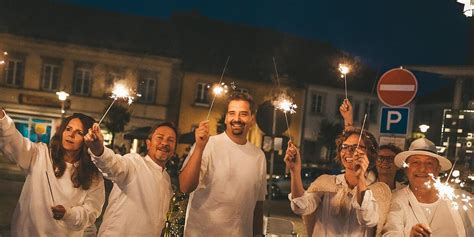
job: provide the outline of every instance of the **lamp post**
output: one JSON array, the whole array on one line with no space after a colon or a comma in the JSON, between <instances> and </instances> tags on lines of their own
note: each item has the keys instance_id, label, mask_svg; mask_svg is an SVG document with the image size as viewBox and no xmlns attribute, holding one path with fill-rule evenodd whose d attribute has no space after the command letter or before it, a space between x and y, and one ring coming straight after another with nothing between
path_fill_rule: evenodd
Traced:
<instances>
[{"instance_id":1,"label":"lamp post","mask_svg":"<svg viewBox=\"0 0 474 237\"><path fill-rule=\"evenodd\" d=\"M58 97L58 98L61 102L61 119L64 119L65 113L66 112L65 109L65 100L66 102L67 98L69 95L68 93L63 91L58 91L60 92L56 92L56 94Z\"/></svg>"}]
</instances>

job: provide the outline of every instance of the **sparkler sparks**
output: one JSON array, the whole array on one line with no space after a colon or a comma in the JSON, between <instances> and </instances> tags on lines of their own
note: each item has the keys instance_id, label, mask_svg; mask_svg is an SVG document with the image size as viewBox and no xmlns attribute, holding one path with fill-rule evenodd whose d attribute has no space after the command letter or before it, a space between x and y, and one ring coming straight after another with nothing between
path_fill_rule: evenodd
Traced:
<instances>
[{"instance_id":1,"label":"sparkler sparks","mask_svg":"<svg viewBox=\"0 0 474 237\"><path fill-rule=\"evenodd\" d=\"M228 87L223 81L222 83L213 85L212 88L212 92L215 96L219 96L227 93L228 91ZM208 87L209 88L210 88L209 84Z\"/></svg>"},{"instance_id":2,"label":"sparkler sparks","mask_svg":"<svg viewBox=\"0 0 474 237\"><path fill-rule=\"evenodd\" d=\"M280 93L272 103L276 109L278 109L285 113L289 113L291 114L296 113L297 105L294 103L292 101L291 97L290 97L284 93Z\"/></svg>"},{"instance_id":3,"label":"sparkler sparks","mask_svg":"<svg viewBox=\"0 0 474 237\"><path fill-rule=\"evenodd\" d=\"M441 182L440 177L435 178L433 174L431 172L430 174L431 180L426 182L425 184L427 188L434 188L436 189L438 193L437 194L439 198L446 200L451 202L451 207L456 210L458 210L461 206L463 210L467 210L468 208L472 208L472 204L471 203L472 197L469 196L463 193L461 195L457 195L454 188L450 185L449 185L448 181L444 182Z\"/></svg>"},{"instance_id":4,"label":"sparkler sparks","mask_svg":"<svg viewBox=\"0 0 474 237\"><path fill-rule=\"evenodd\" d=\"M409 168L409 164L404 161L403 162L402 167L405 168Z\"/></svg>"},{"instance_id":5,"label":"sparkler sparks","mask_svg":"<svg viewBox=\"0 0 474 237\"><path fill-rule=\"evenodd\" d=\"M126 100L129 106L130 105L131 105L136 97L141 97L141 94L136 93L136 92L131 89L128 89L125 85L121 84L115 84L112 93L113 94L109 97L113 99L113 101L112 102L104 114L99 121L99 126L109 111L116 100L121 99Z\"/></svg>"}]
</instances>

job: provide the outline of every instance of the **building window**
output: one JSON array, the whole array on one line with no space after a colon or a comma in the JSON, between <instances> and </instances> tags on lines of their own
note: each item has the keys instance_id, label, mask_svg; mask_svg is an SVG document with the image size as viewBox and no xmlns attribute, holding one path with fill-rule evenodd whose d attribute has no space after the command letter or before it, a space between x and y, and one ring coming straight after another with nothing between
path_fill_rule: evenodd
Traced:
<instances>
[{"instance_id":1,"label":"building window","mask_svg":"<svg viewBox=\"0 0 474 237\"><path fill-rule=\"evenodd\" d=\"M157 76L155 75L150 75L152 73L148 73L149 75L145 75L141 78L139 83L138 86L138 93L142 96L138 98L139 102L144 103L148 103L150 104L155 103L155 98L157 83Z\"/></svg>"},{"instance_id":2,"label":"building window","mask_svg":"<svg viewBox=\"0 0 474 237\"><path fill-rule=\"evenodd\" d=\"M7 60L5 67L5 80L6 84L10 86L21 87L23 83L24 73L24 60L18 59L12 59L14 58Z\"/></svg>"},{"instance_id":3,"label":"building window","mask_svg":"<svg viewBox=\"0 0 474 237\"><path fill-rule=\"evenodd\" d=\"M249 93L249 90L245 88L236 88L235 90L236 92L245 93Z\"/></svg>"},{"instance_id":4,"label":"building window","mask_svg":"<svg viewBox=\"0 0 474 237\"><path fill-rule=\"evenodd\" d=\"M74 94L79 95L84 95L86 96L91 94L92 74L92 69L88 67L85 67L79 66L75 68L74 77Z\"/></svg>"},{"instance_id":5,"label":"building window","mask_svg":"<svg viewBox=\"0 0 474 237\"><path fill-rule=\"evenodd\" d=\"M209 85L206 83L197 83L196 90L195 104L208 105L209 105Z\"/></svg>"},{"instance_id":6,"label":"building window","mask_svg":"<svg viewBox=\"0 0 474 237\"><path fill-rule=\"evenodd\" d=\"M365 104L364 108L365 108L364 114L367 113L368 118L367 118L369 122L375 123L377 122L378 112L378 103L375 101L366 101Z\"/></svg>"},{"instance_id":7,"label":"building window","mask_svg":"<svg viewBox=\"0 0 474 237\"><path fill-rule=\"evenodd\" d=\"M310 104L310 112L313 114L317 114L324 113L324 95L320 93L314 93L311 95Z\"/></svg>"},{"instance_id":8,"label":"building window","mask_svg":"<svg viewBox=\"0 0 474 237\"><path fill-rule=\"evenodd\" d=\"M42 89L48 91L53 91L58 89L59 85L60 73L61 65L58 63L49 62L45 62L43 65L42 78Z\"/></svg>"}]
</instances>

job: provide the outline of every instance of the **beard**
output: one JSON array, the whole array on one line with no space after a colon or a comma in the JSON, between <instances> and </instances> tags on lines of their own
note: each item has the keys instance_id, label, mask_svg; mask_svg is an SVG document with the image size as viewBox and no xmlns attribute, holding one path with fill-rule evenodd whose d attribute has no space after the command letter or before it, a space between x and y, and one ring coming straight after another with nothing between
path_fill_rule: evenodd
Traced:
<instances>
[{"instance_id":1,"label":"beard","mask_svg":"<svg viewBox=\"0 0 474 237\"><path fill-rule=\"evenodd\" d=\"M244 131L245 125L245 123L238 121L234 122L236 121L231 121L230 126L233 135L242 135ZM235 125L241 125L238 127L232 127Z\"/></svg>"}]
</instances>

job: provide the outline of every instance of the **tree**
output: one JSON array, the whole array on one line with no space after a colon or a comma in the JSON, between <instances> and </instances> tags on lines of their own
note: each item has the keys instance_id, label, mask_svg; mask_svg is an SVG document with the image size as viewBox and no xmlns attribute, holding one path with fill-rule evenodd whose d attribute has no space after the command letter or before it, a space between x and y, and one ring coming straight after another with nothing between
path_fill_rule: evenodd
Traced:
<instances>
[{"instance_id":1,"label":"tree","mask_svg":"<svg viewBox=\"0 0 474 237\"><path fill-rule=\"evenodd\" d=\"M333 123L327 119L323 119L320 124L320 130L318 133L318 142L322 145L327 148L328 152L326 154L325 161L330 160L333 156L336 149L336 146L335 141L338 135L342 132L343 128L342 124L337 122Z\"/></svg>"},{"instance_id":2,"label":"tree","mask_svg":"<svg viewBox=\"0 0 474 237\"><path fill-rule=\"evenodd\" d=\"M103 123L106 129L112 133L111 145L112 149L114 145L115 134L118 133L122 132L130 120L130 115L131 117L130 111L129 113L128 108L116 102L110 109L103 121ZM104 109L104 114L108 107L108 106Z\"/></svg>"}]
</instances>

